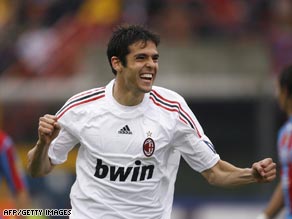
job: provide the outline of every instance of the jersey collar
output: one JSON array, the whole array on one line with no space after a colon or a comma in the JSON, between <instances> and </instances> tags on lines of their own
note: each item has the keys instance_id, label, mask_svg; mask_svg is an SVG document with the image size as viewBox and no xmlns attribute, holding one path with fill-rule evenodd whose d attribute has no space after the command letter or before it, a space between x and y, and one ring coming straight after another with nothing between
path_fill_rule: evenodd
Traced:
<instances>
[{"instance_id":1,"label":"jersey collar","mask_svg":"<svg viewBox=\"0 0 292 219\"><path fill-rule=\"evenodd\" d=\"M115 81L115 79L114 79L110 81L106 87L105 94L112 108L112 112L115 114L116 114L120 115L124 117L128 117L132 118L139 115L144 114L147 109L149 106L149 93L146 93L144 96L143 100L140 104L133 106L128 106L122 105L116 101L114 97L113 96L113 88Z\"/></svg>"}]
</instances>

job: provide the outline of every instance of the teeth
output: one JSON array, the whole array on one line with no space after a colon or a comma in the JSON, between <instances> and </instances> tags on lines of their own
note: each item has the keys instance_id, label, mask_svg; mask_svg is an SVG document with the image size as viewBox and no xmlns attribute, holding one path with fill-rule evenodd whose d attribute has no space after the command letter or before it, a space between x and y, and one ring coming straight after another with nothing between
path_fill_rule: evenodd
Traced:
<instances>
[{"instance_id":1,"label":"teeth","mask_svg":"<svg viewBox=\"0 0 292 219\"><path fill-rule=\"evenodd\" d=\"M142 74L141 77L144 78L152 79L152 74L150 74L144 73L146 74Z\"/></svg>"}]
</instances>

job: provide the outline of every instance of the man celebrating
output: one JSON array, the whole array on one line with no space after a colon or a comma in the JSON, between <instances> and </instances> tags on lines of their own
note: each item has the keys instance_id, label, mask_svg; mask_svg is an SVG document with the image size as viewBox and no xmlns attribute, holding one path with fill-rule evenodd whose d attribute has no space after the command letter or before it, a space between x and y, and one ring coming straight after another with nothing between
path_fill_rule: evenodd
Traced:
<instances>
[{"instance_id":1,"label":"man celebrating","mask_svg":"<svg viewBox=\"0 0 292 219\"><path fill-rule=\"evenodd\" d=\"M118 219L170 219L174 190L174 186L181 156L196 171L200 172L210 184L221 186L233 186L259 182L270 182L276 177L276 166L272 159L267 158L253 164L251 168L238 168L225 161L221 160L208 137L204 133L201 126L183 98L173 91L153 85L157 74L159 54L157 48L160 41L159 36L140 26L131 25L118 27L114 32L108 44L107 56L115 78L104 87L96 88L75 95L66 102L56 115L45 115L39 119L39 138L34 148L29 151L28 155L29 163L28 168L31 176L42 176L49 173L55 165L65 162L69 152L76 144L80 144L76 165L77 177L70 194L72 209L71 219L90 218Z\"/></svg>"}]
</instances>

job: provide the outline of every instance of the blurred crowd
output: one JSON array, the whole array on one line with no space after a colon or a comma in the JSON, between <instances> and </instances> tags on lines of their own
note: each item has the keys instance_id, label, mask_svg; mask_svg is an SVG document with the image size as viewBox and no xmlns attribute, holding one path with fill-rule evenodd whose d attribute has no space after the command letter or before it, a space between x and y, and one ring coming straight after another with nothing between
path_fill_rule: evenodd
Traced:
<instances>
[{"instance_id":1,"label":"blurred crowd","mask_svg":"<svg viewBox=\"0 0 292 219\"><path fill-rule=\"evenodd\" d=\"M146 25L161 35L163 43L169 46L176 44L199 44L201 40L230 41L237 43L249 41L258 41L267 45L271 59L271 74L276 74L288 63L292 61L292 0L61 0L0 0L0 80L17 78L26 79L68 78L72 76L79 76L82 71L82 60L87 59L86 52L88 48L106 44L109 35L116 24L126 23ZM44 113L50 110L54 113L58 105L53 107L51 102L48 106L23 99L24 103L3 104L0 108L0 125L10 132L16 140L29 140L36 129L31 123ZM21 127L18 122L22 121Z\"/></svg>"},{"instance_id":2,"label":"blurred crowd","mask_svg":"<svg viewBox=\"0 0 292 219\"><path fill-rule=\"evenodd\" d=\"M286 0L64 0L60 1L56 0L0 0L0 77L67 77L78 72L79 61L85 49L93 43L106 43L108 34L116 24L125 23L134 23L147 25L161 34L164 41L172 43L182 43L195 42L201 39L210 38L233 40L263 40L269 44L274 58L274 69L275 73L292 58L292 0Z\"/></svg>"}]
</instances>

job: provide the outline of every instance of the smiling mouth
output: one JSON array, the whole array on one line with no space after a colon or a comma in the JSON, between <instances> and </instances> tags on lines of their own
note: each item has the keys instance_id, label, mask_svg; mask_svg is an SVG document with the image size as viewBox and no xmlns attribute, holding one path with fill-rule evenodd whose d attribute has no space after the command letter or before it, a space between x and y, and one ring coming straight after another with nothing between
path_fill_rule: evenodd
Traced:
<instances>
[{"instance_id":1,"label":"smiling mouth","mask_svg":"<svg viewBox=\"0 0 292 219\"><path fill-rule=\"evenodd\" d=\"M146 80L150 80L148 81L152 80L153 76L153 74L145 73L146 74L142 74L140 77L140 78Z\"/></svg>"}]
</instances>

